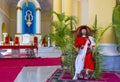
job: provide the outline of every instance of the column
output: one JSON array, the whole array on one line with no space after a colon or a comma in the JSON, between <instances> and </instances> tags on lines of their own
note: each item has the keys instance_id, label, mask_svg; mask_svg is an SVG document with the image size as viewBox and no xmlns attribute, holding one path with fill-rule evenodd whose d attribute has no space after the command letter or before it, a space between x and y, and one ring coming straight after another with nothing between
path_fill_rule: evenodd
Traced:
<instances>
[{"instance_id":1,"label":"column","mask_svg":"<svg viewBox=\"0 0 120 82\"><path fill-rule=\"evenodd\" d=\"M53 11L57 12L58 13L62 13L62 0L53 0ZM57 20L57 16L53 14L53 19L54 21ZM52 32L55 32L55 29L53 27Z\"/></svg>"},{"instance_id":2,"label":"column","mask_svg":"<svg viewBox=\"0 0 120 82\"><path fill-rule=\"evenodd\" d=\"M80 0L80 14L81 12L80 17L81 25L88 25L89 23L89 9L88 0Z\"/></svg>"},{"instance_id":3,"label":"column","mask_svg":"<svg viewBox=\"0 0 120 82\"><path fill-rule=\"evenodd\" d=\"M77 1L77 16L78 22L78 26L80 26L80 18L81 20L80 16L81 12L80 14L81 9L80 11L81 7L80 9L80 1Z\"/></svg>"},{"instance_id":4,"label":"column","mask_svg":"<svg viewBox=\"0 0 120 82\"><path fill-rule=\"evenodd\" d=\"M78 2L77 0L73 0L73 16L76 16L77 18L78 12L77 14L78 8L78 4L77 6Z\"/></svg>"},{"instance_id":5,"label":"column","mask_svg":"<svg viewBox=\"0 0 120 82\"><path fill-rule=\"evenodd\" d=\"M22 8L21 7L17 7L17 33L22 33Z\"/></svg>"},{"instance_id":6,"label":"column","mask_svg":"<svg viewBox=\"0 0 120 82\"><path fill-rule=\"evenodd\" d=\"M40 34L41 32L41 14L40 10L36 9L36 34Z\"/></svg>"},{"instance_id":7,"label":"column","mask_svg":"<svg viewBox=\"0 0 120 82\"><path fill-rule=\"evenodd\" d=\"M73 0L64 0L64 11L66 15L72 16L73 14Z\"/></svg>"},{"instance_id":8,"label":"column","mask_svg":"<svg viewBox=\"0 0 120 82\"><path fill-rule=\"evenodd\" d=\"M61 13L62 11L62 0L53 0L53 11L58 12L56 13ZM53 20L56 20L57 19L55 15L53 15Z\"/></svg>"}]
</instances>

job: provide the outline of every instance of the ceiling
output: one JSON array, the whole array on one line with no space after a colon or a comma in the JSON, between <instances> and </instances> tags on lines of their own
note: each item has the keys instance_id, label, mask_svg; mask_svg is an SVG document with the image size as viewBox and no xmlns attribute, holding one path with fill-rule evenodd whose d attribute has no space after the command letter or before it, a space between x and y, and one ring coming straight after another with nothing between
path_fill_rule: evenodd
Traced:
<instances>
[{"instance_id":1,"label":"ceiling","mask_svg":"<svg viewBox=\"0 0 120 82\"><path fill-rule=\"evenodd\" d=\"M46 12L48 12L52 10L53 8L53 0L36 0L39 2L43 13ZM9 4L8 5L16 8L17 4L19 0L7 0L5 1Z\"/></svg>"}]
</instances>

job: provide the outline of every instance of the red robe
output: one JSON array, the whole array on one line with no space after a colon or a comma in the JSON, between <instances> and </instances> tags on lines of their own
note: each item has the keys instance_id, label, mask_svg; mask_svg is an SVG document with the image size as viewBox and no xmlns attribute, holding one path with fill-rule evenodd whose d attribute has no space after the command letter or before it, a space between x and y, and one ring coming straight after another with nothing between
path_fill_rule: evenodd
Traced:
<instances>
[{"instance_id":1,"label":"red robe","mask_svg":"<svg viewBox=\"0 0 120 82\"><path fill-rule=\"evenodd\" d=\"M87 69L94 70L94 62L92 56L92 51L90 49L91 42L88 38L84 37L78 37L77 39L76 37L75 43L75 47L77 47L79 49L83 49L85 44L88 39L90 42L88 45L88 47L86 55L84 61L84 69Z\"/></svg>"}]
</instances>

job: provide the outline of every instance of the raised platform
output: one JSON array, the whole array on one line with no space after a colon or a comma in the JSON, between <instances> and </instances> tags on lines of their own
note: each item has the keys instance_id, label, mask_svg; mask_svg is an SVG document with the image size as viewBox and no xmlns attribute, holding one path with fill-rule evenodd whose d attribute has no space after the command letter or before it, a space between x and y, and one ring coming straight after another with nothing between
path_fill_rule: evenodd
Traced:
<instances>
[{"instance_id":1,"label":"raised platform","mask_svg":"<svg viewBox=\"0 0 120 82\"><path fill-rule=\"evenodd\" d=\"M23 66L21 67L26 66L50 66L61 65L61 57L55 58L43 58L39 57L37 58L1 58L0 61L0 67L16 67L16 66L18 67Z\"/></svg>"}]
</instances>

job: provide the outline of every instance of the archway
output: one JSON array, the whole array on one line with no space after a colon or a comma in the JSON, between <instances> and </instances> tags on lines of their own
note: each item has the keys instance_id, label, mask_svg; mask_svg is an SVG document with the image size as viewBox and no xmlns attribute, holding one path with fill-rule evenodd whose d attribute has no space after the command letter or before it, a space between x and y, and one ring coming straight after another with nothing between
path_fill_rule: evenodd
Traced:
<instances>
[{"instance_id":1,"label":"archway","mask_svg":"<svg viewBox=\"0 0 120 82\"><path fill-rule=\"evenodd\" d=\"M8 32L6 31L6 27L5 23L2 23L2 32L1 36L2 34L1 38L2 36L2 42L3 40L3 33L4 33Z\"/></svg>"}]
</instances>

